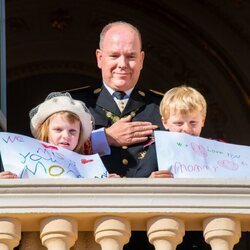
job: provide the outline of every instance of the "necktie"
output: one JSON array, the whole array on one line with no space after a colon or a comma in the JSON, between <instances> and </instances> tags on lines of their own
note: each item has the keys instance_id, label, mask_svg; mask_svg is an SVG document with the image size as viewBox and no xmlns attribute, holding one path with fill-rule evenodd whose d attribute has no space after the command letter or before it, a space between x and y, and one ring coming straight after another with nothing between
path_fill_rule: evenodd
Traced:
<instances>
[{"instance_id":1,"label":"necktie","mask_svg":"<svg viewBox=\"0 0 250 250\"><path fill-rule=\"evenodd\" d=\"M127 100L123 100L123 99L125 96L127 94L121 91L117 91L113 93L113 96L118 100L114 101L118 104L117 105L121 112L123 112L124 109L126 104Z\"/></svg>"},{"instance_id":2,"label":"necktie","mask_svg":"<svg viewBox=\"0 0 250 250\"><path fill-rule=\"evenodd\" d=\"M122 100L126 94L124 92L120 91L115 91L113 94L113 96L117 98L118 100Z\"/></svg>"}]
</instances>

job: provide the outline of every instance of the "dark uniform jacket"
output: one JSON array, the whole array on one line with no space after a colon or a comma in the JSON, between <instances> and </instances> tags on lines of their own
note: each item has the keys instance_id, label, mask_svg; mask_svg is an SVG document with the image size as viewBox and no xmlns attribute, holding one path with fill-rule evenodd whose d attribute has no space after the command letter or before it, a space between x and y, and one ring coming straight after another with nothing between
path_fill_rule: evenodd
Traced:
<instances>
[{"instance_id":1,"label":"dark uniform jacket","mask_svg":"<svg viewBox=\"0 0 250 250\"><path fill-rule=\"evenodd\" d=\"M2 162L1 155L0 156L0 172L3 172L4 170Z\"/></svg>"},{"instance_id":2,"label":"dark uniform jacket","mask_svg":"<svg viewBox=\"0 0 250 250\"><path fill-rule=\"evenodd\" d=\"M124 111L121 113L113 98L104 86L101 88L93 91L91 88L86 88L70 91L72 97L85 102L95 119L95 128L108 127L112 125L116 121L125 116L132 115L134 121L148 121L155 125L158 125L160 129L163 129L159 113L159 103L161 99L159 96L154 93L148 92L143 92L136 88L132 92ZM150 137L148 141L143 143L129 146L117 147L111 147L111 155L101 157L109 173L115 173L121 176L132 177L147 177L154 171L158 170L154 144L147 146L152 138Z\"/></svg>"}]
</instances>

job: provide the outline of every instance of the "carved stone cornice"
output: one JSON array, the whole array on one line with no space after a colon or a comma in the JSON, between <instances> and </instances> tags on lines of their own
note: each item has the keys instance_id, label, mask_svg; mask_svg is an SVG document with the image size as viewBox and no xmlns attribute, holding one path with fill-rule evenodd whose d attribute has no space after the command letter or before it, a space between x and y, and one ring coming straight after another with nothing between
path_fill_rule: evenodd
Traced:
<instances>
[{"instance_id":1,"label":"carved stone cornice","mask_svg":"<svg viewBox=\"0 0 250 250\"><path fill-rule=\"evenodd\" d=\"M59 214L70 215L85 223L79 223L79 231L92 231L91 223L93 219L102 215L116 214L121 216L125 214L135 224L133 229L140 230L145 226L142 222L138 222L139 217L143 221L151 217L169 213L173 216L177 216L181 218L185 218L187 230L201 230L203 225L198 223L208 215L212 216L221 215L238 217L242 222L242 230L250 230L250 224L248 223L250 219L250 179L244 179L138 179L125 179L44 179L28 179L8 180L2 179L0 183L0 216L12 216L18 219L22 222L22 230L27 231L28 226L30 231L38 231L41 218L47 217L50 213L54 215Z\"/></svg>"}]
</instances>

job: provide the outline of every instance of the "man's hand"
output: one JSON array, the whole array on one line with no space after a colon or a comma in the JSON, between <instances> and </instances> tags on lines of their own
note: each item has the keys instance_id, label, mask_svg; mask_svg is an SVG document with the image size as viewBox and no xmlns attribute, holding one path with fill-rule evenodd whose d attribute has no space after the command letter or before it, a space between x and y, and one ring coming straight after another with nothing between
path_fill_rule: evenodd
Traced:
<instances>
[{"instance_id":1,"label":"man's hand","mask_svg":"<svg viewBox=\"0 0 250 250\"><path fill-rule=\"evenodd\" d=\"M126 146L143 142L147 140L148 136L152 135L154 129L155 129L159 126L153 125L149 122L131 122L132 117L129 115L128 117L122 118L111 126L110 127L105 129L107 139L110 146Z\"/></svg>"},{"instance_id":2,"label":"man's hand","mask_svg":"<svg viewBox=\"0 0 250 250\"><path fill-rule=\"evenodd\" d=\"M167 170L161 170L153 172L152 172L150 176L148 177L151 178L173 178L173 176L172 172L171 172Z\"/></svg>"}]
</instances>

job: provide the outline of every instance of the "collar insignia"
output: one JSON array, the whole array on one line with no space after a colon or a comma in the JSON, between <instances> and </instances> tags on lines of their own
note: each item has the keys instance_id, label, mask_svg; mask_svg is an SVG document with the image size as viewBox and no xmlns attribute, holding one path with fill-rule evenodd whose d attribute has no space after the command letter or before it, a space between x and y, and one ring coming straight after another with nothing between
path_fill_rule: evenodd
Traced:
<instances>
[{"instance_id":1,"label":"collar insignia","mask_svg":"<svg viewBox=\"0 0 250 250\"><path fill-rule=\"evenodd\" d=\"M141 95L143 98L145 95L146 94L142 91L138 91L139 95Z\"/></svg>"}]
</instances>

